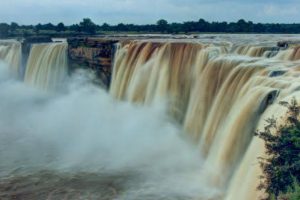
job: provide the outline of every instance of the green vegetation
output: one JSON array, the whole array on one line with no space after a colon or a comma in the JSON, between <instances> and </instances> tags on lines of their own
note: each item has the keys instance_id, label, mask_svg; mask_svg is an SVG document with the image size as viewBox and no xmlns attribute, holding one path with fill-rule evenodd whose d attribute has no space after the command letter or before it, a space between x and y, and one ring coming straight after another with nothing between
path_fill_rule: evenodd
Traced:
<instances>
[{"instance_id":1,"label":"green vegetation","mask_svg":"<svg viewBox=\"0 0 300 200\"><path fill-rule=\"evenodd\" d=\"M96 25L91 21L92 20L88 18L84 18L82 22L80 22L79 27L79 31L82 31L92 35L96 33Z\"/></svg>"},{"instance_id":2,"label":"green vegetation","mask_svg":"<svg viewBox=\"0 0 300 200\"><path fill-rule=\"evenodd\" d=\"M40 34L53 35L89 35L121 32L130 33L167 33L171 34L184 33L300 33L300 24L269 24L255 23L241 19L236 22L208 22L203 19L196 21L189 21L181 23L169 23L163 19L158 20L156 24L137 25L120 23L116 25L110 25L107 23L100 25L95 24L90 18L84 18L80 23L67 26L61 22L56 25L50 23L33 25L19 25L13 21L11 24L4 23L0 23L0 37L26 36L29 35L42 35Z\"/></svg>"},{"instance_id":3,"label":"green vegetation","mask_svg":"<svg viewBox=\"0 0 300 200\"><path fill-rule=\"evenodd\" d=\"M285 194L281 196L284 198L290 200L299 200L300 198L300 186L298 182L297 184L296 180L293 185L293 186L288 188L288 192Z\"/></svg>"},{"instance_id":4,"label":"green vegetation","mask_svg":"<svg viewBox=\"0 0 300 200\"><path fill-rule=\"evenodd\" d=\"M294 98L290 103L286 102L280 102L281 105L288 108L287 117L284 125L277 125L277 122L274 118L267 120L267 124L263 131L256 132L256 134L265 141L266 153L269 158L259 158L262 169L264 173L261 184L259 185L258 189L266 190L270 195L269 199L278 199L279 195L282 199L295 200L300 200L300 185L299 187L300 179L300 123L299 119L300 115L300 107Z\"/></svg>"}]
</instances>

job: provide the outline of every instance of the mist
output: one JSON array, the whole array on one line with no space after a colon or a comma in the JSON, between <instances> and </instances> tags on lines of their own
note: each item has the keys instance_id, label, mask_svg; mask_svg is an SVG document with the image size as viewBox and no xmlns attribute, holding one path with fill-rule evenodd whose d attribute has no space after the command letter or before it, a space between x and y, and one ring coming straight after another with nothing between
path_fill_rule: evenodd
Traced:
<instances>
[{"instance_id":1,"label":"mist","mask_svg":"<svg viewBox=\"0 0 300 200\"><path fill-rule=\"evenodd\" d=\"M189 144L184 138L181 129L176 126L165 113L166 102L147 107L114 100L107 92L92 84L85 72L77 73L65 82L62 91L54 92L46 92L28 86L21 82L11 78L7 67L1 62L0 70L0 176L4 185L9 183L17 177L22 177L22 184L33 183L32 178L38 178L43 184L43 190L46 194L53 185L67 187L72 184L79 184L83 195L85 190L94 189L88 193L97 193L107 185L115 191L108 199L172 199L209 198L218 192L205 185L201 178L202 160L198 149ZM68 184L63 180L71 180ZM39 174L48 174L43 177ZM89 185L84 187L84 183Z\"/></svg>"}]
</instances>

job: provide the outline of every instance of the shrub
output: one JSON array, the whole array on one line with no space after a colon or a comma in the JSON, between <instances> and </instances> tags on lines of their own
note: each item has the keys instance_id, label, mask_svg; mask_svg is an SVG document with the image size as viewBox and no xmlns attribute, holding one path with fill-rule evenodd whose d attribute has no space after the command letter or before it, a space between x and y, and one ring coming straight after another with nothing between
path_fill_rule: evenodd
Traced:
<instances>
[{"instance_id":1,"label":"shrub","mask_svg":"<svg viewBox=\"0 0 300 200\"><path fill-rule=\"evenodd\" d=\"M277 125L277 120L273 118L267 120L267 124L263 131L257 131L256 135L265 141L266 153L268 156L268 158L259 158L259 161L264 174L261 178L262 180L261 184L258 187L259 191L263 189L270 194L269 200L272 194L277 198L280 193L286 193L292 191L298 192L300 186L294 183L300 181L300 124L299 117L300 107L297 103L296 99L292 99L290 103L286 102L280 102L281 105L288 108L287 117L286 122L282 126ZM293 199L290 196L289 199Z\"/></svg>"}]
</instances>

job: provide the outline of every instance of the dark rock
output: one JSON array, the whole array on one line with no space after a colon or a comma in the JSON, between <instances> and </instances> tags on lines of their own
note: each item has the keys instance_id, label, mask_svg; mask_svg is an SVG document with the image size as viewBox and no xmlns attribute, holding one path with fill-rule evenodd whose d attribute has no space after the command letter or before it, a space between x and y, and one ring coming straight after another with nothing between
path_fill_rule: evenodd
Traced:
<instances>
[{"instance_id":1,"label":"dark rock","mask_svg":"<svg viewBox=\"0 0 300 200\"><path fill-rule=\"evenodd\" d=\"M287 48L289 46L288 42L284 41L279 41L278 43L277 41L277 46L283 48Z\"/></svg>"},{"instance_id":2,"label":"dark rock","mask_svg":"<svg viewBox=\"0 0 300 200\"><path fill-rule=\"evenodd\" d=\"M277 46L281 48L287 48L291 46L295 46L300 45L300 40L288 40L284 41L281 41L277 42Z\"/></svg>"},{"instance_id":3,"label":"dark rock","mask_svg":"<svg viewBox=\"0 0 300 200\"><path fill-rule=\"evenodd\" d=\"M96 72L97 77L105 84L108 88L110 84L110 79L112 71L112 62L115 50L115 43L119 42L117 40L100 38L68 38L68 51L69 59L70 73L78 68L91 69Z\"/></svg>"},{"instance_id":4,"label":"dark rock","mask_svg":"<svg viewBox=\"0 0 300 200\"><path fill-rule=\"evenodd\" d=\"M267 108L269 105L273 104L276 99L278 96L280 92L279 90L274 90L270 92L269 92L262 101L259 108L259 113L263 113Z\"/></svg>"},{"instance_id":5,"label":"dark rock","mask_svg":"<svg viewBox=\"0 0 300 200\"><path fill-rule=\"evenodd\" d=\"M269 73L269 77L275 77L280 76L286 73L286 71L282 70L276 70L278 71L273 71Z\"/></svg>"}]
</instances>

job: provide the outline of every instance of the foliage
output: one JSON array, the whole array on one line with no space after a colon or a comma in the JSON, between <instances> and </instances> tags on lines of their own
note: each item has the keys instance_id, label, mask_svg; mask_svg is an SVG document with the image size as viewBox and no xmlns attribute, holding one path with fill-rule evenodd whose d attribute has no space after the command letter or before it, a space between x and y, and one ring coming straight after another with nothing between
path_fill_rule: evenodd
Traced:
<instances>
[{"instance_id":1,"label":"foliage","mask_svg":"<svg viewBox=\"0 0 300 200\"><path fill-rule=\"evenodd\" d=\"M17 23L13 22L10 24L10 29L12 32L16 31L19 27L19 25Z\"/></svg>"},{"instance_id":2,"label":"foliage","mask_svg":"<svg viewBox=\"0 0 300 200\"><path fill-rule=\"evenodd\" d=\"M8 24L4 23L0 23L0 37L4 37L8 36L10 27Z\"/></svg>"},{"instance_id":3,"label":"foliage","mask_svg":"<svg viewBox=\"0 0 300 200\"><path fill-rule=\"evenodd\" d=\"M299 200L300 198L300 186L298 182L296 181L294 181L293 186L288 188L288 190L287 194L283 195L289 200Z\"/></svg>"},{"instance_id":4,"label":"foliage","mask_svg":"<svg viewBox=\"0 0 300 200\"><path fill-rule=\"evenodd\" d=\"M16 36L21 33L31 34L43 34L45 33L52 34L54 30L57 34L68 34L72 33L77 35L80 34L88 34L93 35L97 33L108 32L116 32L139 33L167 33L171 34L178 33L300 33L300 24L269 24L255 23L241 19L236 22L209 22L203 19L199 19L198 21L188 21L181 23L170 23L164 19L157 20L156 24L147 24L141 25L120 23L116 25L111 25L107 23L103 23L102 25L97 25L89 18L84 18L82 21L76 24L69 25L65 25L61 22L55 25L51 23L32 25L19 25L13 21L11 24L4 23L0 23L0 37Z\"/></svg>"},{"instance_id":5,"label":"foliage","mask_svg":"<svg viewBox=\"0 0 300 200\"><path fill-rule=\"evenodd\" d=\"M167 32L169 25L168 27L168 22L166 20L162 19L160 19L159 21L158 19L156 26L157 24L157 29L161 32Z\"/></svg>"},{"instance_id":6,"label":"foliage","mask_svg":"<svg viewBox=\"0 0 300 200\"><path fill-rule=\"evenodd\" d=\"M274 194L277 199L280 193L285 193L292 189L293 190L298 190L294 183L300 181L300 123L299 119L300 107L295 99L292 99L290 103L286 102L280 102L281 105L288 108L287 117L284 125L277 125L277 121L273 118L267 120L267 124L263 131L257 131L256 134L265 141L266 153L268 156L268 158L260 158L260 162L264 175L261 180L263 180L257 189L263 189L270 194Z\"/></svg>"},{"instance_id":7,"label":"foliage","mask_svg":"<svg viewBox=\"0 0 300 200\"><path fill-rule=\"evenodd\" d=\"M90 18L85 18L81 21L83 22L80 22L79 26L81 31L91 34L95 34L96 32L96 26L92 21Z\"/></svg>"},{"instance_id":8,"label":"foliage","mask_svg":"<svg viewBox=\"0 0 300 200\"><path fill-rule=\"evenodd\" d=\"M65 25L61 22L57 24L59 25L56 26L56 31L61 32L66 30L66 29Z\"/></svg>"}]
</instances>

